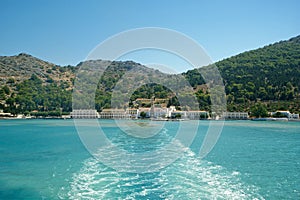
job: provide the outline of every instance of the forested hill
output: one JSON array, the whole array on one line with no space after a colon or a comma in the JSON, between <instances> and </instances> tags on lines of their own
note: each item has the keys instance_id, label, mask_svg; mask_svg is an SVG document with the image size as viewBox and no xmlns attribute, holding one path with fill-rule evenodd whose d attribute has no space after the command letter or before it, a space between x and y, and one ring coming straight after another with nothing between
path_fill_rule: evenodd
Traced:
<instances>
[{"instance_id":1,"label":"forested hill","mask_svg":"<svg viewBox=\"0 0 300 200\"><path fill-rule=\"evenodd\" d=\"M259 97L262 100L293 100L299 92L300 84L300 35L287 41L280 42L255 50L243 53L216 63L219 68L227 86L227 93L235 97L235 99L244 96L252 101Z\"/></svg>"},{"instance_id":2,"label":"forested hill","mask_svg":"<svg viewBox=\"0 0 300 200\"><path fill-rule=\"evenodd\" d=\"M99 81L95 98L97 110L110 107L110 98L115 85L121 79L124 74L133 69L138 69L142 72L150 71L154 76L162 77L167 76L176 82L178 75L167 75L148 68L140 64L130 61L125 62L97 61L89 61L83 62L75 66L66 66L64 67L49 63L26 54L20 54L16 56L0 56L0 110L13 113L22 113L35 111L44 112L70 112L72 109L72 93L73 83L77 69L83 65L93 66L106 62L111 63ZM268 111L275 111L279 109L289 110L293 112L300 113L300 35L287 41L283 41L254 50L245 52L240 54L215 63L218 68L224 80L229 111L250 111L252 107L258 104L265 106ZM174 94L166 88L160 85L151 84L143 86L134 92L131 98L130 106L134 106L133 101L137 98L151 98L153 95L158 98L169 99L167 104L178 106L178 102ZM196 90L196 95L199 101L200 109L210 110L210 95L198 70L192 70L182 74ZM127 105L119 105L122 107Z\"/></svg>"},{"instance_id":3,"label":"forested hill","mask_svg":"<svg viewBox=\"0 0 300 200\"><path fill-rule=\"evenodd\" d=\"M264 101L269 106L273 106L275 100L278 105L277 109L295 109L299 111L299 108L289 108L290 104L294 104L295 101L299 100L300 84L300 36L297 36L286 41L282 41L254 50L248 51L215 63L219 69L224 81L226 88L226 92L229 105L228 108L234 110L248 110L251 102ZM193 70L183 73L194 87L203 84L202 78L199 78L199 74L197 70ZM235 107L239 105L239 109ZM285 101L280 103L280 101Z\"/></svg>"},{"instance_id":4,"label":"forested hill","mask_svg":"<svg viewBox=\"0 0 300 200\"><path fill-rule=\"evenodd\" d=\"M53 114L59 114L63 111L67 112L71 111L71 93L73 86L73 79L74 81L76 67L70 66L62 67L39 59L27 54L22 53L15 56L0 56L0 110L1 110L15 114L20 113L28 113L34 110L45 112L50 112Z\"/></svg>"}]
</instances>

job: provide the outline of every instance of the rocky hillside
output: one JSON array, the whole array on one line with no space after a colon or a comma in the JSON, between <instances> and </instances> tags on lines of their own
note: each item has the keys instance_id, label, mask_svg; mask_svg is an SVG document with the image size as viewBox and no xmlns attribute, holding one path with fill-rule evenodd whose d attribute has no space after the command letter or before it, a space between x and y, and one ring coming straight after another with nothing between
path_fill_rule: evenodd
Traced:
<instances>
[{"instance_id":1,"label":"rocky hillside","mask_svg":"<svg viewBox=\"0 0 300 200\"><path fill-rule=\"evenodd\" d=\"M69 83L70 89L72 85L71 82L74 77L75 68L70 66L64 67L59 66L39 59L27 54L22 53L16 56L0 56L0 84L2 85L13 82L16 84L28 79L34 74L38 77L44 82L55 82L58 84L64 82Z\"/></svg>"}]
</instances>

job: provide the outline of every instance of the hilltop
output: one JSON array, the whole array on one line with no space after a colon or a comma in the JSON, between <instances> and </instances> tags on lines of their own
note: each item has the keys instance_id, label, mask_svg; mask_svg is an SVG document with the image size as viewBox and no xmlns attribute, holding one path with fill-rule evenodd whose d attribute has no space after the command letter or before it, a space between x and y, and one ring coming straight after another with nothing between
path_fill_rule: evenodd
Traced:
<instances>
[{"instance_id":1,"label":"hilltop","mask_svg":"<svg viewBox=\"0 0 300 200\"><path fill-rule=\"evenodd\" d=\"M75 68L71 66L62 67L42 60L25 53L20 53L19 55L13 56L0 56L0 85L6 84L9 80L9 82L15 82L16 84L28 79L34 74L38 77L45 82L51 82L53 81L59 84L59 83L63 82L67 82L71 85L71 80L74 76Z\"/></svg>"}]
</instances>

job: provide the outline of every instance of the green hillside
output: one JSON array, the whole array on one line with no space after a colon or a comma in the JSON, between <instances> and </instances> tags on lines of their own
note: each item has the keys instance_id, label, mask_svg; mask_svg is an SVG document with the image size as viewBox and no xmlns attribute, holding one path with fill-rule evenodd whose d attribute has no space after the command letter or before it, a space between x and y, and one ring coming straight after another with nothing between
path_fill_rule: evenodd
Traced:
<instances>
[{"instance_id":1,"label":"green hillside","mask_svg":"<svg viewBox=\"0 0 300 200\"><path fill-rule=\"evenodd\" d=\"M145 84L132 93L129 104L126 105L118 104L119 107L132 106L136 106L134 102L136 98L150 98L154 96L157 98L169 99L167 105L173 105L180 106L175 94L165 87L167 85L177 85L180 75L174 75L164 74L156 70L150 69L140 64L130 61L123 62L117 61L87 61L80 63L76 66L60 66L46 62L26 54L20 54L16 56L0 56L0 109L15 114L32 112L47 113L50 115L59 115L63 112L70 112L72 109L72 90L74 86L75 75L78 69L83 66L98 67L108 62L109 66L99 80L87 80L98 83L95 99L97 111L111 106L111 96L117 83L121 81L121 78L133 72L133 74L128 76L126 81L121 82L125 87L119 92L124 94L127 92L124 88L131 88L134 82L143 80ZM254 50L245 52L240 54L215 63L219 69L224 81L228 104L226 108L230 111L245 111L250 112L252 107L264 107L269 111L275 111L279 109L289 110L293 112L300 113L300 35L287 41L283 41ZM206 110L210 110L210 94L200 74L201 68L185 72L182 74L196 90L195 94L198 99L200 105L200 109ZM151 79L156 79L168 79L168 83L156 84L146 84ZM94 74L93 70L84 72ZM142 74L151 74L149 78ZM86 96L82 96L83 101Z\"/></svg>"},{"instance_id":2,"label":"green hillside","mask_svg":"<svg viewBox=\"0 0 300 200\"><path fill-rule=\"evenodd\" d=\"M14 114L21 113L28 113L34 110L45 113L49 112L50 115L59 115L63 112L67 112L71 111L71 96L76 67L69 66L63 67L50 63L44 61L27 54L22 53L16 56L0 56L0 109Z\"/></svg>"},{"instance_id":3,"label":"green hillside","mask_svg":"<svg viewBox=\"0 0 300 200\"><path fill-rule=\"evenodd\" d=\"M241 111L249 111L250 107L256 102L260 102L266 105L270 110L283 109L288 109L299 112L300 110L299 102L300 82L300 36L298 36L286 41L283 41L254 50L242 53L236 56L231 57L215 63L219 70L224 80L226 91L228 105L228 109L232 111L236 110ZM192 70L185 73L184 74L190 82L193 87L204 84L203 80L199 75L199 70Z\"/></svg>"}]
</instances>

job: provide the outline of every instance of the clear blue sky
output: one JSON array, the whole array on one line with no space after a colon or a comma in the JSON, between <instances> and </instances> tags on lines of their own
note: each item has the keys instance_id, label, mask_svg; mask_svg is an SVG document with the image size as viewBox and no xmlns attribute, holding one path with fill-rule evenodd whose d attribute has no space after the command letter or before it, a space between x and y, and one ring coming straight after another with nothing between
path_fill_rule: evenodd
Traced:
<instances>
[{"instance_id":1,"label":"clear blue sky","mask_svg":"<svg viewBox=\"0 0 300 200\"><path fill-rule=\"evenodd\" d=\"M89 52L102 41L115 34L130 29L144 27L160 27L172 29L186 34L203 46L214 62L244 51L257 48L281 40L285 40L300 34L300 0L284 0L280 1L268 0L235 1L227 0L220 1L212 0L150 0L81 0L0 0L0 55L13 55L24 52L59 65L75 65L86 58ZM151 62L146 59L139 62Z\"/></svg>"}]
</instances>

